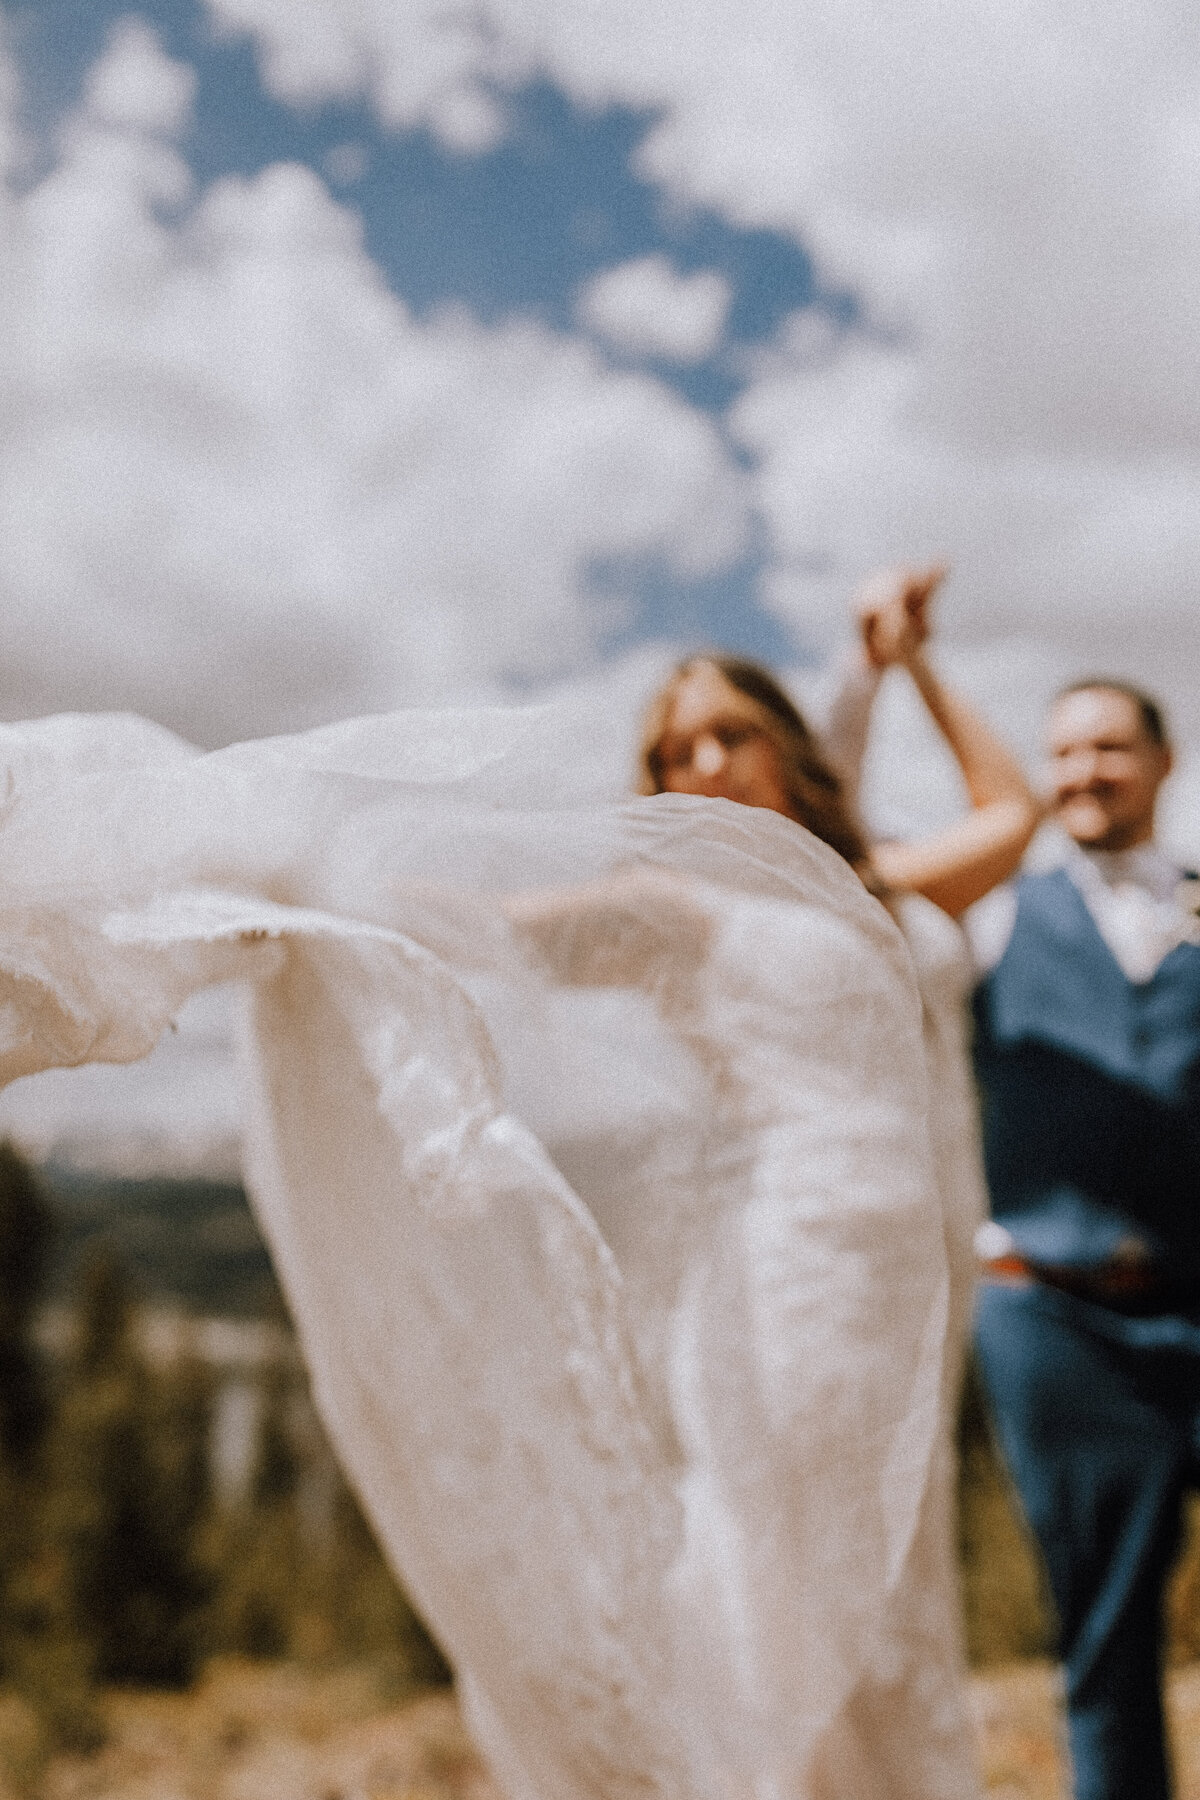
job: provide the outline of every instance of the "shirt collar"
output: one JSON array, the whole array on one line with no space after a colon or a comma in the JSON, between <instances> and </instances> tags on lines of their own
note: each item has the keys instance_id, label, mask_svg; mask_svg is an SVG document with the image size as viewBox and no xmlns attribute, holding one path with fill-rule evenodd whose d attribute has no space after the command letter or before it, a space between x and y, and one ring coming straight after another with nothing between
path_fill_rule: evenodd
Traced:
<instances>
[{"instance_id":1,"label":"shirt collar","mask_svg":"<svg viewBox=\"0 0 1200 1800\"><path fill-rule=\"evenodd\" d=\"M1124 851L1091 850L1072 843L1067 854L1067 869L1086 883L1100 881L1109 890L1125 884L1140 888L1154 898L1164 902L1174 902L1182 871L1155 843L1149 842Z\"/></svg>"}]
</instances>

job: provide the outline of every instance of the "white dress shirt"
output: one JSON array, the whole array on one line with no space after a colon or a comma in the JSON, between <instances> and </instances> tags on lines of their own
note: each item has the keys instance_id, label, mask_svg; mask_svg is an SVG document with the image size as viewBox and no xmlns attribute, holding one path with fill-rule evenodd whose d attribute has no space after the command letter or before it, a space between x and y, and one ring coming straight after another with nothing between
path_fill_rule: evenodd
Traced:
<instances>
[{"instance_id":1,"label":"white dress shirt","mask_svg":"<svg viewBox=\"0 0 1200 1800\"><path fill-rule=\"evenodd\" d=\"M1103 939L1128 979L1139 984L1149 980L1167 955L1182 942L1200 943L1200 884L1186 880L1181 871L1155 844L1148 843L1120 853L1086 850L1071 844L1061 865L1079 891ZM997 966L1011 938L1017 911L1017 889L1009 885L994 890L967 912L963 920L977 970L982 976Z\"/></svg>"}]
</instances>

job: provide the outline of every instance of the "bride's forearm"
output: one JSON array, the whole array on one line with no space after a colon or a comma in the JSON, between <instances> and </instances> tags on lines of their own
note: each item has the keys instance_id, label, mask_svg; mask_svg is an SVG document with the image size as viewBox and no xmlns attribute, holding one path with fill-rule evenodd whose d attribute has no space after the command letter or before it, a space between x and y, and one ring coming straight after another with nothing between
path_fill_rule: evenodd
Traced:
<instances>
[{"instance_id":1,"label":"bride's forearm","mask_svg":"<svg viewBox=\"0 0 1200 1800\"><path fill-rule=\"evenodd\" d=\"M664 979L704 960L712 927L709 917L682 880L655 869L634 867L576 887L526 891L508 896L503 907L512 928L566 984L594 986L658 986Z\"/></svg>"},{"instance_id":2,"label":"bride's forearm","mask_svg":"<svg viewBox=\"0 0 1200 1800\"><path fill-rule=\"evenodd\" d=\"M964 779L973 809L1000 801L1019 801L1036 810L1037 803L1019 761L976 711L941 681L919 648L906 661L906 666L933 721L952 752Z\"/></svg>"}]
</instances>

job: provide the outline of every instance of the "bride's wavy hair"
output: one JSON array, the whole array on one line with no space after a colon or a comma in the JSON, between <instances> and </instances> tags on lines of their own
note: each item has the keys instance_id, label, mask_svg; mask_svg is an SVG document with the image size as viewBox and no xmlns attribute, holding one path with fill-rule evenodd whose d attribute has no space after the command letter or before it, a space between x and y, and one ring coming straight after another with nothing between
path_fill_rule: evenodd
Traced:
<instances>
[{"instance_id":1,"label":"bride's wavy hair","mask_svg":"<svg viewBox=\"0 0 1200 1800\"><path fill-rule=\"evenodd\" d=\"M869 846L846 798L843 782L826 759L815 736L784 689L765 667L747 659L721 654L696 654L680 664L647 709L639 750L639 792L649 795L664 792L661 749L678 686L700 664L714 668L731 687L753 703L761 728L779 752L792 817L840 854L871 886Z\"/></svg>"}]
</instances>

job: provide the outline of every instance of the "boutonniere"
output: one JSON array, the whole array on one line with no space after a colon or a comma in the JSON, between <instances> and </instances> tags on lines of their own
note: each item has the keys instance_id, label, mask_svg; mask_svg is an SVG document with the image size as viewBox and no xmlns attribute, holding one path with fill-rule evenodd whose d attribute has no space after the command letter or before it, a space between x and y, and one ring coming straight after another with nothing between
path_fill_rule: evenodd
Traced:
<instances>
[{"instance_id":1,"label":"boutonniere","mask_svg":"<svg viewBox=\"0 0 1200 1800\"><path fill-rule=\"evenodd\" d=\"M1200 877L1193 876L1182 879L1175 890L1176 901L1184 911L1195 917L1200 917Z\"/></svg>"},{"instance_id":2,"label":"boutonniere","mask_svg":"<svg viewBox=\"0 0 1200 1800\"><path fill-rule=\"evenodd\" d=\"M1194 945L1200 945L1200 878L1193 876L1182 879L1176 889L1176 900L1187 916L1186 934L1184 941Z\"/></svg>"}]
</instances>

